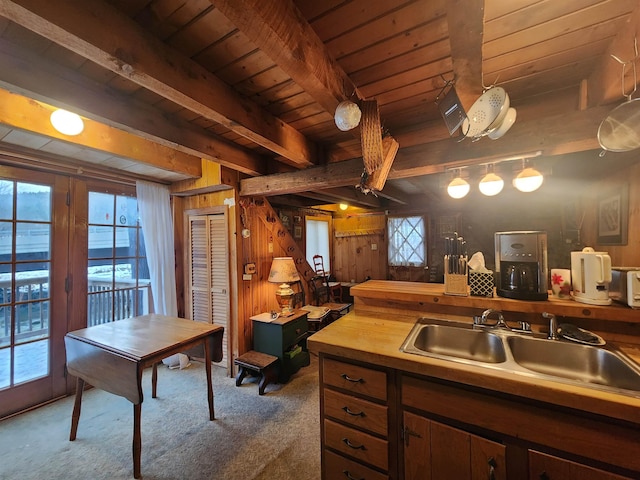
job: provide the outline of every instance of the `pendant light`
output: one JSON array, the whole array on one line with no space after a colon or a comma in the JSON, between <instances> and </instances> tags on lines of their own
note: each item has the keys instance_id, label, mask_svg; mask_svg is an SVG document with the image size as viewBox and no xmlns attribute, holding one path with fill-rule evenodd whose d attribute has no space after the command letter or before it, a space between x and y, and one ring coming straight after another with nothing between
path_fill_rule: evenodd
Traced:
<instances>
[{"instance_id":1,"label":"pendant light","mask_svg":"<svg viewBox=\"0 0 640 480\"><path fill-rule=\"evenodd\" d=\"M54 128L59 132L65 135L74 136L80 134L84 128L84 124L82 118L77 114L61 109L55 109L50 116L50 120Z\"/></svg>"},{"instance_id":2,"label":"pendant light","mask_svg":"<svg viewBox=\"0 0 640 480\"><path fill-rule=\"evenodd\" d=\"M481 179L479 185L479 189L481 193L487 196L494 196L501 192L504 186L504 182L501 177L494 173L494 169L492 164L487 166L487 172L485 176Z\"/></svg>"},{"instance_id":3,"label":"pendant light","mask_svg":"<svg viewBox=\"0 0 640 480\"><path fill-rule=\"evenodd\" d=\"M464 197L468 194L470 190L470 186L468 182L461 177L461 172L459 171L457 176L451 180L447 187L447 192L449 196L455 199L460 199Z\"/></svg>"},{"instance_id":4,"label":"pendant light","mask_svg":"<svg viewBox=\"0 0 640 480\"><path fill-rule=\"evenodd\" d=\"M537 170L528 165L524 159L523 161L523 170L513 179L513 184L516 189L522 192L528 193L537 190L542 185L544 178L542 174Z\"/></svg>"}]
</instances>

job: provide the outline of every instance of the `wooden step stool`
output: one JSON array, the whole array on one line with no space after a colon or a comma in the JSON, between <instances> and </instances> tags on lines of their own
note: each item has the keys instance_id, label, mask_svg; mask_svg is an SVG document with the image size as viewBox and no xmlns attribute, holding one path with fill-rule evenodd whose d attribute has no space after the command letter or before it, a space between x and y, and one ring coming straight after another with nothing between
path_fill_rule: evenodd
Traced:
<instances>
[{"instance_id":1,"label":"wooden step stool","mask_svg":"<svg viewBox=\"0 0 640 480\"><path fill-rule=\"evenodd\" d=\"M271 382L276 382L277 378L277 374L276 363L279 357L251 350L236 358L233 362L240 367L236 377L236 386L240 386L246 375L250 372L255 372L260 375L259 388L259 395L263 395L266 386Z\"/></svg>"}]
</instances>

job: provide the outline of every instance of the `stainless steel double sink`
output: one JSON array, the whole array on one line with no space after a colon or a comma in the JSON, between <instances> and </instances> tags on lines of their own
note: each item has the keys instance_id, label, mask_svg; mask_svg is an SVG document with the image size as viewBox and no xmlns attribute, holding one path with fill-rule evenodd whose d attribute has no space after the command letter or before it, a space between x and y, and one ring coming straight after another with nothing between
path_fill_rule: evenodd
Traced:
<instances>
[{"instance_id":1,"label":"stainless steel double sink","mask_svg":"<svg viewBox=\"0 0 640 480\"><path fill-rule=\"evenodd\" d=\"M640 366L616 347L610 345L602 346L585 345L564 340L551 340L539 334L516 332L508 329L480 327L424 317L418 320L401 346L401 351L416 354L537 377L640 397Z\"/></svg>"}]
</instances>

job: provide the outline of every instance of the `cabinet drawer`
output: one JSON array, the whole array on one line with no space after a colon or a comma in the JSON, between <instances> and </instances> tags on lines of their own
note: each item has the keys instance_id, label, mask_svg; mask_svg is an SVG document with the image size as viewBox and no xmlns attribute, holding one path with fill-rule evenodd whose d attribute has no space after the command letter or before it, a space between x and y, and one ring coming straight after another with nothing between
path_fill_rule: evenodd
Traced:
<instances>
[{"instance_id":1,"label":"cabinet drawer","mask_svg":"<svg viewBox=\"0 0 640 480\"><path fill-rule=\"evenodd\" d=\"M626 477L621 476L564 459L532 450L529 450L529 474L531 479L546 478L549 480L574 479L587 480L631 480Z\"/></svg>"},{"instance_id":2,"label":"cabinet drawer","mask_svg":"<svg viewBox=\"0 0 640 480\"><path fill-rule=\"evenodd\" d=\"M339 424L330 420L324 419L324 446L338 451L386 471L388 468L388 442L368 434Z\"/></svg>"},{"instance_id":3,"label":"cabinet drawer","mask_svg":"<svg viewBox=\"0 0 640 480\"><path fill-rule=\"evenodd\" d=\"M324 466L325 478L333 480L337 480L341 479L348 480L358 479L363 480L389 480L388 475L382 474L356 462L329 451L324 451Z\"/></svg>"},{"instance_id":4,"label":"cabinet drawer","mask_svg":"<svg viewBox=\"0 0 640 480\"><path fill-rule=\"evenodd\" d=\"M343 394L329 389L324 389L324 415L334 418L341 421L383 436L387 436L388 426L388 406L376 404L369 401L352 396Z\"/></svg>"},{"instance_id":5,"label":"cabinet drawer","mask_svg":"<svg viewBox=\"0 0 640 480\"><path fill-rule=\"evenodd\" d=\"M285 348L295 343L299 337L303 334L308 331L308 327L307 316L303 314L301 317L286 323L282 327L282 341Z\"/></svg>"},{"instance_id":6,"label":"cabinet drawer","mask_svg":"<svg viewBox=\"0 0 640 480\"><path fill-rule=\"evenodd\" d=\"M359 394L368 396L385 401L387 400L387 374L384 372L330 359L324 359L323 364L323 379L324 383L338 387Z\"/></svg>"}]
</instances>

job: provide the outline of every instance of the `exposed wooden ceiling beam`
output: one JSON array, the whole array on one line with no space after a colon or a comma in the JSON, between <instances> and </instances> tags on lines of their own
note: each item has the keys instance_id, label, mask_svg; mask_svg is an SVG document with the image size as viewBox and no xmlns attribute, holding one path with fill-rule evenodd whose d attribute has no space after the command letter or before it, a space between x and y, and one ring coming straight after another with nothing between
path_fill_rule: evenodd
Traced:
<instances>
[{"instance_id":1,"label":"exposed wooden ceiling beam","mask_svg":"<svg viewBox=\"0 0 640 480\"><path fill-rule=\"evenodd\" d=\"M97 151L104 152L167 171L181 174L192 178L202 176L201 159L196 156L186 154L120 130L89 119L85 119L85 129L80 133L72 137L60 133L54 129L49 117L55 108L51 106L20 95L0 89L0 123L20 130L37 131L48 137L68 142Z\"/></svg>"},{"instance_id":2,"label":"exposed wooden ceiling beam","mask_svg":"<svg viewBox=\"0 0 640 480\"><path fill-rule=\"evenodd\" d=\"M176 119L168 120L163 112L147 104L133 100L129 97L116 94L113 90L90 81L85 77L70 69L54 64L48 60L14 44L10 44L0 39L0 64L4 66L0 71L0 85L9 90L52 105L70 110L99 122L118 128L169 148L173 148L184 153L215 161L223 165L249 175L261 175L266 173L266 159L252 152L238 147L186 122Z\"/></svg>"},{"instance_id":3,"label":"exposed wooden ceiling beam","mask_svg":"<svg viewBox=\"0 0 640 480\"><path fill-rule=\"evenodd\" d=\"M496 154L496 145L493 140L483 139L477 142L465 141L459 142L455 139L442 140L400 150L389 174L389 179L397 179L445 172L448 168L466 166L494 161L540 150L546 155L559 155L567 153L597 149L599 148L596 136L598 125L610 109L605 106L542 118L524 120L515 124L506 136L500 139L500 155ZM362 171L362 159L352 159L298 171L245 179L240 182L240 196L277 195L350 185L359 182Z\"/></svg>"},{"instance_id":4,"label":"exposed wooden ceiling beam","mask_svg":"<svg viewBox=\"0 0 640 480\"><path fill-rule=\"evenodd\" d=\"M610 44L606 55L603 55L599 65L588 80L588 104L591 106L607 104L617 100L623 100L621 80L623 66L610 56L614 55L624 61L630 61L635 58L634 41L640 41L637 37L640 33L640 4L638 4L623 29L619 30L615 38ZM627 94L633 90L633 70L631 65L627 65L625 83L626 88L625 93ZM636 69L639 66L636 59ZM635 80L640 82L640 77Z\"/></svg>"},{"instance_id":5,"label":"exposed wooden ceiling beam","mask_svg":"<svg viewBox=\"0 0 640 480\"><path fill-rule=\"evenodd\" d=\"M44 2L37 0L0 1L0 14L28 29L140 85L173 102L221 125L282 156L289 163L298 167L307 167L316 163L314 146L297 130L273 116L254 102L240 95L228 85L196 63L142 30L130 19L106 3L99 0L70 0L63 2Z\"/></svg>"},{"instance_id":6,"label":"exposed wooden ceiling beam","mask_svg":"<svg viewBox=\"0 0 640 480\"><path fill-rule=\"evenodd\" d=\"M263 52L268 56L308 94L329 113L333 114L339 103L355 93L360 98L357 88L344 71L331 56L322 42L291 0L210 0L219 10Z\"/></svg>"},{"instance_id":7,"label":"exposed wooden ceiling beam","mask_svg":"<svg viewBox=\"0 0 640 480\"><path fill-rule=\"evenodd\" d=\"M447 19L456 92L464 108L467 113L475 101L482 93L483 82L482 73L482 51L484 27L484 6L485 0L446 0Z\"/></svg>"}]
</instances>

